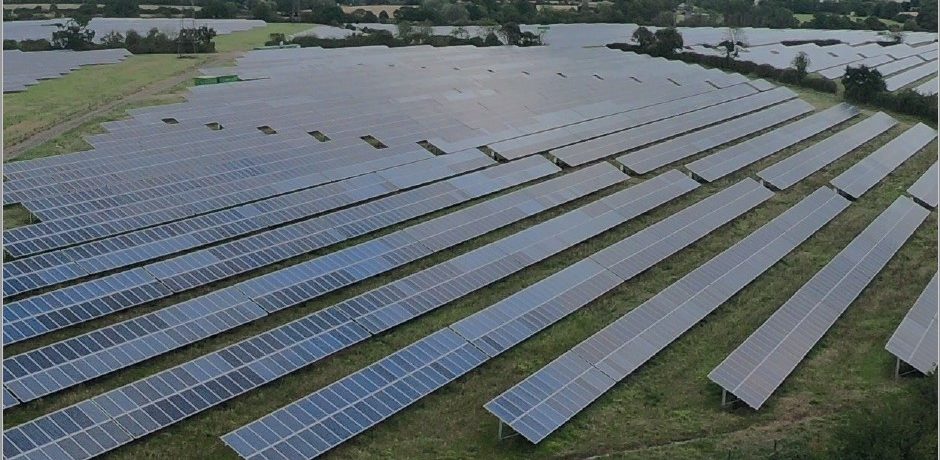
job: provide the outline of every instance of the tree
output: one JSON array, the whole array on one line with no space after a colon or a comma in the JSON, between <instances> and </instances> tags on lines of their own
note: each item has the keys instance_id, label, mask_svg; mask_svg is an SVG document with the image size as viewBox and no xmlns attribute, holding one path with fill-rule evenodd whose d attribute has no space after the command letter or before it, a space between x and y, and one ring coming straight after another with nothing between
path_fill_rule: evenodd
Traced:
<instances>
[{"instance_id":1,"label":"tree","mask_svg":"<svg viewBox=\"0 0 940 460\"><path fill-rule=\"evenodd\" d=\"M398 21L397 25L397 33L396 37L403 40L409 40L414 33L414 29L409 21Z\"/></svg>"},{"instance_id":2,"label":"tree","mask_svg":"<svg viewBox=\"0 0 940 460\"><path fill-rule=\"evenodd\" d=\"M938 29L938 4L937 0L921 0L916 21L919 27L924 30L936 32Z\"/></svg>"},{"instance_id":3,"label":"tree","mask_svg":"<svg viewBox=\"0 0 940 460\"><path fill-rule=\"evenodd\" d=\"M139 5L137 0L105 0L104 5L104 14L109 17L139 17Z\"/></svg>"},{"instance_id":4,"label":"tree","mask_svg":"<svg viewBox=\"0 0 940 460\"><path fill-rule=\"evenodd\" d=\"M378 18L379 22L384 24L388 22L390 18L386 10L383 10L379 13Z\"/></svg>"},{"instance_id":5,"label":"tree","mask_svg":"<svg viewBox=\"0 0 940 460\"><path fill-rule=\"evenodd\" d=\"M498 46L502 45L502 44L496 34L491 32L486 35L484 42L484 46Z\"/></svg>"},{"instance_id":6,"label":"tree","mask_svg":"<svg viewBox=\"0 0 940 460\"><path fill-rule=\"evenodd\" d=\"M653 54L659 56L670 56L678 50L682 49L684 45L683 38L679 32L674 28L658 29L654 34L655 40L655 44L653 47Z\"/></svg>"},{"instance_id":7,"label":"tree","mask_svg":"<svg viewBox=\"0 0 940 460\"><path fill-rule=\"evenodd\" d=\"M518 24L511 22L505 24L501 27L499 32L502 37L504 42L509 45L518 45L522 37L522 33L520 28Z\"/></svg>"},{"instance_id":8,"label":"tree","mask_svg":"<svg viewBox=\"0 0 940 460\"><path fill-rule=\"evenodd\" d=\"M258 2L252 7L251 12L252 18L267 21L265 22L270 22L276 17L275 9L275 5L268 1L263 0Z\"/></svg>"},{"instance_id":9,"label":"tree","mask_svg":"<svg viewBox=\"0 0 940 460\"><path fill-rule=\"evenodd\" d=\"M78 8L76 14L72 16L79 15L77 16L86 17L90 19L93 16L98 13L97 0L84 0Z\"/></svg>"},{"instance_id":10,"label":"tree","mask_svg":"<svg viewBox=\"0 0 940 460\"><path fill-rule=\"evenodd\" d=\"M631 38L631 39L643 52L649 52L655 42L655 36L650 30L642 26L636 29Z\"/></svg>"},{"instance_id":11,"label":"tree","mask_svg":"<svg viewBox=\"0 0 940 460\"><path fill-rule=\"evenodd\" d=\"M811 62L811 61L807 54L801 51L794 58L791 63L791 66L796 70L797 74L798 81L802 81L806 77L808 68Z\"/></svg>"},{"instance_id":12,"label":"tree","mask_svg":"<svg viewBox=\"0 0 940 460\"><path fill-rule=\"evenodd\" d=\"M219 19L234 18L237 12L237 7L234 3L226 2L223 0L207 0L207 1L200 11L197 12L197 17L202 18Z\"/></svg>"},{"instance_id":13,"label":"tree","mask_svg":"<svg viewBox=\"0 0 940 460\"><path fill-rule=\"evenodd\" d=\"M654 17L652 22L655 26L662 27L675 27L676 25L675 14L671 11L662 11Z\"/></svg>"},{"instance_id":14,"label":"tree","mask_svg":"<svg viewBox=\"0 0 940 460\"><path fill-rule=\"evenodd\" d=\"M879 93L886 91L886 86L883 77L879 71L875 69L871 69L864 65L856 68L847 66L842 81L845 91L844 95L847 100L863 103L873 101Z\"/></svg>"},{"instance_id":15,"label":"tree","mask_svg":"<svg viewBox=\"0 0 940 460\"><path fill-rule=\"evenodd\" d=\"M90 18L82 17L75 15L76 17L71 19L64 24L57 24L58 31L52 33L53 43L53 47L60 49L68 49L78 51L92 49L94 46L93 40L96 32L87 28Z\"/></svg>"}]
</instances>

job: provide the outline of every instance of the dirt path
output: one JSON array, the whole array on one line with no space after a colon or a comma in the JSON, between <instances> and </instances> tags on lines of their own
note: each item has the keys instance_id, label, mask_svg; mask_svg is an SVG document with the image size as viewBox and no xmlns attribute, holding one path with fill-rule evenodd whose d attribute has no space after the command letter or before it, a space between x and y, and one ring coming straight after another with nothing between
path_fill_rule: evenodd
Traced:
<instances>
[{"instance_id":1,"label":"dirt path","mask_svg":"<svg viewBox=\"0 0 940 460\"><path fill-rule=\"evenodd\" d=\"M99 106L86 113L72 117L60 123L38 132L18 143L3 149L3 161L13 159L32 148L54 139L96 118L113 110L120 105L163 93L172 88L195 76L200 67L210 67L219 65L238 56L240 52L231 51L213 55L202 64L186 70L179 74L144 87L134 93Z\"/></svg>"}]
</instances>

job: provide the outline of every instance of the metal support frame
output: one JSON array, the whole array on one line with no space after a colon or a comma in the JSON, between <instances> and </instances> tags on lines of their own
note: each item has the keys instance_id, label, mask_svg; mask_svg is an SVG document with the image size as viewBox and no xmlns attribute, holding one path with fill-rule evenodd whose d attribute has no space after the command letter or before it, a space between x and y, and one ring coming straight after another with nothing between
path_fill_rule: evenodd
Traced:
<instances>
[{"instance_id":1,"label":"metal support frame","mask_svg":"<svg viewBox=\"0 0 940 460\"><path fill-rule=\"evenodd\" d=\"M500 441L514 437L519 435L519 433L513 430L511 426L507 425L500 419L498 427L498 438ZM504 425L510 432L509 434L504 434Z\"/></svg>"},{"instance_id":2,"label":"metal support frame","mask_svg":"<svg viewBox=\"0 0 940 460\"><path fill-rule=\"evenodd\" d=\"M730 406L740 400L724 388L722 390L721 407L725 407Z\"/></svg>"}]
</instances>

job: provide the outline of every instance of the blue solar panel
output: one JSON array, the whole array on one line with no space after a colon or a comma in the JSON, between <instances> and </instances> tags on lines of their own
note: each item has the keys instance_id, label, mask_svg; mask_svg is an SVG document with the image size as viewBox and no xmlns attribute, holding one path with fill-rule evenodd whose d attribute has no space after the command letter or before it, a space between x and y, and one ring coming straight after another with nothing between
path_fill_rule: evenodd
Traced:
<instances>
[{"instance_id":1,"label":"blue solar panel","mask_svg":"<svg viewBox=\"0 0 940 460\"><path fill-rule=\"evenodd\" d=\"M24 402L43 396L131 365L165 352L238 326L264 316L265 312L236 289L223 289L185 302L85 334L3 359L4 386Z\"/></svg>"},{"instance_id":2,"label":"blue solar panel","mask_svg":"<svg viewBox=\"0 0 940 460\"><path fill-rule=\"evenodd\" d=\"M279 196L240 206L104 239L10 262L4 264L4 296L10 296L73 279L122 267L247 234L261 229L294 221L377 197L402 188L411 187L493 164L492 160L476 150L432 158L402 167L397 167Z\"/></svg>"},{"instance_id":3,"label":"blue solar panel","mask_svg":"<svg viewBox=\"0 0 940 460\"><path fill-rule=\"evenodd\" d=\"M11 407L18 405L20 403L8 390L4 389L3 392L3 408L4 410Z\"/></svg>"},{"instance_id":4,"label":"blue solar panel","mask_svg":"<svg viewBox=\"0 0 940 460\"><path fill-rule=\"evenodd\" d=\"M821 228L848 206L849 202L828 188L821 188L773 220L699 267L513 387L487 403L484 407L533 443L541 441L606 392L617 382L623 379L751 282Z\"/></svg>"},{"instance_id":5,"label":"blue solar panel","mask_svg":"<svg viewBox=\"0 0 940 460\"><path fill-rule=\"evenodd\" d=\"M142 268L134 269L14 302L3 305L4 333L4 344L9 344L59 329L127 308L128 304L137 305L170 295L172 292Z\"/></svg>"},{"instance_id":6,"label":"blue solar panel","mask_svg":"<svg viewBox=\"0 0 940 460\"><path fill-rule=\"evenodd\" d=\"M483 363L487 358L481 351L468 343L450 329L445 328L426 337L351 375L291 405L224 436L222 440L246 459L256 455L260 458L313 458L370 427Z\"/></svg>"},{"instance_id":7,"label":"blue solar panel","mask_svg":"<svg viewBox=\"0 0 940 460\"><path fill-rule=\"evenodd\" d=\"M542 157L531 157L384 198L222 245L186 254L107 277L67 287L5 305L4 343L8 344L171 295L169 288L178 291L200 286L229 276L276 262L375 230L479 197L459 190L467 184L473 184L476 193L489 193L552 174L560 170ZM126 273L136 273L153 282L144 294L120 295L124 287L111 281L124 278ZM371 264L388 265L415 251L423 251L420 245L412 245L387 254L384 259L361 262L353 269L369 271ZM342 279L330 274L330 284L336 286L350 279L341 273ZM373 244L369 248L390 242L391 237ZM277 238L283 238L285 244L277 245ZM223 261L219 255L233 259ZM339 264L344 262L333 257ZM360 249L349 249L347 253ZM276 272L268 276L278 276Z\"/></svg>"},{"instance_id":8,"label":"blue solar panel","mask_svg":"<svg viewBox=\"0 0 940 460\"><path fill-rule=\"evenodd\" d=\"M235 285L172 307L30 352L12 357L4 361L7 385L23 399L33 399L133 364L175 348L197 341L226 329L230 329L265 314L264 310L248 300L242 289L244 285ZM487 215L502 215L518 220L526 216L504 212L520 205L531 213L557 206L623 180L627 177L608 164L595 166L524 188L455 213L442 216L408 228L439 229L444 222L443 231L460 236L454 245L487 230L478 226L469 234L460 227L479 222L467 217L484 210ZM311 266L322 268L323 278L334 282L338 259L342 263L362 264L360 249L377 240L373 240L314 260L319 262ZM674 181L656 185L668 196L676 196ZM651 186L631 188L645 195ZM524 204L535 201L543 203L538 209ZM334 285L323 285L318 287L324 292ZM188 318L192 320L180 323L174 318ZM303 346L287 340L284 345ZM486 285L474 280L476 288ZM320 311L313 318L329 312ZM679 178L695 183L679 174ZM347 317L337 311L338 317ZM522 267L512 267L513 272Z\"/></svg>"}]
</instances>

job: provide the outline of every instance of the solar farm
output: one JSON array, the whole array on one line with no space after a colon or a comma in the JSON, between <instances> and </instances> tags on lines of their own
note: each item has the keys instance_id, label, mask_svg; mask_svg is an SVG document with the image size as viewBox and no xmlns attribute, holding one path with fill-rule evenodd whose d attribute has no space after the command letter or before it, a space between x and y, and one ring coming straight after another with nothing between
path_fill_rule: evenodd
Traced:
<instances>
[{"instance_id":1,"label":"solar farm","mask_svg":"<svg viewBox=\"0 0 940 460\"><path fill-rule=\"evenodd\" d=\"M580 458L609 454L625 458L724 457L732 446L749 445L745 458L776 451L775 440L803 430L823 432L838 415L935 371L937 360L937 129L923 122L733 73L601 47L557 46L549 46L298 48L244 52L230 65L200 69L206 75L238 74L239 82L187 88L182 102L130 109L126 117L101 123L101 133L84 135L89 149L4 164L3 205L30 215L27 224L3 227L3 455L5 459L166 458ZM936 74L936 34L896 46L905 53L872 53L860 32L834 67L874 58L898 72L886 80L904 88ZM773 48L786 34L751 31L751 39ZM558 27L554 41L568 35L591 37L586 28ZM6 82L41 78L5 72ZM589 40L604 40L608 24Z\"/></svg>"}]
</instances>

